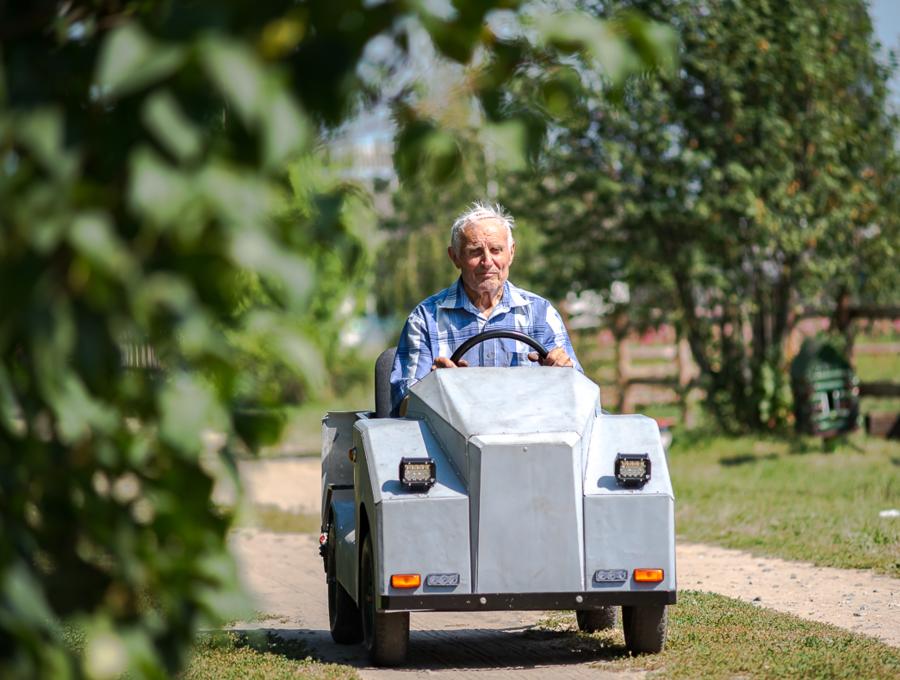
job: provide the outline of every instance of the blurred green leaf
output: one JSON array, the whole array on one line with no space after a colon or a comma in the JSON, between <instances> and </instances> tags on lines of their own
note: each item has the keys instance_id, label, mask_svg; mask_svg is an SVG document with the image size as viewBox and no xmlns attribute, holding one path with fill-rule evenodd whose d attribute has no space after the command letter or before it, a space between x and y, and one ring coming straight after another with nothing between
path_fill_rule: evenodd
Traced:
<instances>
[{"instance_id":1,"label":"blurred green leaf","mask_svg":"<svg viewBox=\"0 0 900 680\"><path fill-rule=\"evenodd\" d=\"M246 126L253 128L266 112L264 107L268 104L266 74L257 56L244 44L217 36L205 40L200 46L202 58L210 76L226 100L236 111Z\"/></svg>"},{"instance_id":2,"label":"blurred green leaf","mask_svg":"<svg viewBox=\"0 0 900 680\"><path fill-rule=\"evenodd\" d=\"M488 124L484 126L482 133L486 146L491 149L496 167L501 170L508 172L515 172L523 170L527 167L527 135L524 123L518 120L511 120L506 122L494 124Z\"/></svg>"},{"instance_id":3,"label":"blurred green leaf","mask_svg":"<svg viewBox=\"0 0 900 680\"><path fill-rule=\"evenodd\" d=\"M227 420L223 409L212 389L194 376L182 373L173 375L161 391L159 398L160 418L160 435L184 455L199 456L203 449L202 434L208 430L221 431L226 427Z\"/></svg>"},{"instance_id":4,"label":"blurred green leaf","mask_svg":"<svg viewBox=\"0 0 900 680\"><path fill-rule=\"evenodd\" d=\"M35 580L32 573L17 559L14 563L7 565L2 574L2 586L6 601L0 616L7 612L16 618L15 625L22 628L30 626L37 630L48 630L57 635L61 633L58 623L51 610L39 585Z\"/></svg>"},{"instance_id":5,"label":"blurred green leaf","mask_svg":"<svg viewBox=\"0 0 900 680\"><path fill-rule=\"evenodd\" d=\"M135 272L136 264L125 246L114 232L109 217L101 213L82 213L75 218L72 225L69 238L74 248L86 258L114 277L124 280L129 279Z\"/></svg>"},{"instance_id":6,"label":"blurred green leaf","mask_svg":"<svg viewBox=\"0 0 900 680\"><path fill-rule=\"evenodd\" d=\"M101 50L95 80L100 96L106 100L114 100L160 80L172 74L182 65L185 55L184 50L176 46L162 44L154 40L136 22L129 22L112 30L105 39Z\"/></svg>"},{"instance_id":7,"label":"blurred green leaf","mask_svg":"<svg viewBox=\"0 0 900 680\"><path fill-rule=\"evenodd\" d=\"M73 154L67 152L64 147L64 120L60 109L44 108L32 111L16 120L17 136L24 146L29 149L47 172L58 178L69 178L77 167L77 160Z\"/></svg>"},{"instance_id":8,"label":"blurred green leaf","mask_svg":"<svg viewBox=\"0 0 900 680\"><path fill-rule=\"evenodd\" d=\"M185 162L196 159L202 147L200 131L184 114L174 96L168 90L155 93L144 103L142 117L144 123L162 145L180 161Z\"/></svg>"},{"instance_id":9,"label":"blurred green leaf","mask_svg":"<svg viewBox=\"0 0 900 680\"><path fill-rule=\"evenodd\" d=\"M308 263L298 256L286 252L266 234L259 230L244 230L234 235L230 249L233 259L242 266L258 273L262 278L273 280L283 287L284 292L294 304L302 304L307 298L314 280Z\"/></svg>"},{"instance_id":10,"label":"blurred green leaf","mask_svg":"<svg viewBox=\"0 0 900 680\"><path fill-rule=\"evenodd\" d=\"M95 429L102 433L110 433L117 427L118 421L116 411L92 398L82 382L71 372L58 377L59 387L47 396L56 413L58 423L60 438L64 443L71 444L81 441Z\"/></svg>"},{"instance_id":11,"label":"blurred green leaf","mask_svg":"<svg viewBox=\"0 0 900 680\"><path fill-rule=\"evenodd\" d=\"M279 85L269 97L264 110L264 125L262 137L263 149L263 159L266 166L273 169L282 167L286 161L302 152L308 146L311 136L310 125L290 93Z\"/></svg>"},{"instance_id":12,"label":"blurred green leaf","mask_svg":"<svg viewBox=\"0 0 900 680\"><path fill-rule=\"evenodd\" d=\"M0 422L9 433L19 433L22 429L18 424L17 419L21 417L21 410L7 372L1 363L0 366Z\"/></svg>"},{"instance_id":13,"label":"blurred green leaf","mask_svg":"<svg viewBox=\"0 0 900 680\"><path fill-rule=\"evenodd\" d=\"M170 273L157 272L146 276L142 284L136 292L133 304L136 317L143 325L149 325L152 318L160 311L166 311L177 317L190 315L195 301L195 293L192 287L183 279Z\"/></svg>"},{"instance_id":14,"label":"blurred green leaf","mask_svg":"<svg viewBox=\"0 0 900 680\"><path fill-rule=\"evenodd\" d=\"M145 219L152 225L161 230L179 227L183 230L191 225L190 213L197 207L192 178L162 160L159 155L145 147L136 150L131 157L128 197L129 205L136 215Z\"/></svg>"},{"instance_id":15,"label":"blurred green leaf","mask_svg":"<svg viewBox=\"0 0 900 680\"><path fill-rule=\"evenodd\" d=\"M216 215L223 223L236 228L258 229L271 222L272 216L283 199L274 187L259 176L251 173L242 173L224 164L210 164L202 169L197 179L197 186L200 193Z\"/></svg>"}]
</instances>

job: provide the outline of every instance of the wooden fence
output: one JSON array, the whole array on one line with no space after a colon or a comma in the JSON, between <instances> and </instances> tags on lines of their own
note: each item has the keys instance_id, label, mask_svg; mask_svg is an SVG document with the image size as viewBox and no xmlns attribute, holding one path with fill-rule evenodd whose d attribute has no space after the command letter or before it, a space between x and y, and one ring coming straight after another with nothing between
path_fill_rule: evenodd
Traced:
<instances>
[{"instance_id":1,"label":"wooden fence","mask_svg":"<svg viewBox=\"0 0 900 680\"><path fill-rule=\"evenodd\" d=\"M637 408L657 404L678 404L680 411L680 420L689 427L695 420L693 405L704 396L698 382L699 370L692 358L687 341L676 337L674 328L664 325L646 334L613 332L609 327L574 333L582 352L578 355L588 371L600 385L603 402L621 413L634 412ZM796 354L805 338L835 326L848 337L848 345L851 349L851 362L854 366L859 357L886 354L900 354L900 342L853 342L860 328L849 325L854 321L900 320L900 307L850 307L829 316L809 313L800 315L786 343L786 357L789 362ZM860 385L860 395L867 397L900 397L900 384L893 375L892 380L863 381ZM896 323L889 325L897 329Z\"/></svg>"}]
</instances>

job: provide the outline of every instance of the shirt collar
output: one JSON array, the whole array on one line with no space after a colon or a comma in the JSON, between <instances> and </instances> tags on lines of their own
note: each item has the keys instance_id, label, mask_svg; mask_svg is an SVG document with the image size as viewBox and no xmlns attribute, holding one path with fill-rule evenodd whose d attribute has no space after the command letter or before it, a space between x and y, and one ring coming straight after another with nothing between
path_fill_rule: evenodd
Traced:
<instances>
[{"instance_id":1,"label":"shirt collar","mask_svg":"<svg viewBox=\"0 0 900 680\"><path fill-rule=\"evenodd\" d=\"M465 309L476 316L481 312L473 305L464 290L461 277L459 277L455 285L451 286L447 289L447 294L438 306L442 308L450 308ZM507 280L504 284L503 296L495 309L494 313L508 311L513 308L530 305L531 301L523 294L522 290Z\"/></svg>"}]
</instances>

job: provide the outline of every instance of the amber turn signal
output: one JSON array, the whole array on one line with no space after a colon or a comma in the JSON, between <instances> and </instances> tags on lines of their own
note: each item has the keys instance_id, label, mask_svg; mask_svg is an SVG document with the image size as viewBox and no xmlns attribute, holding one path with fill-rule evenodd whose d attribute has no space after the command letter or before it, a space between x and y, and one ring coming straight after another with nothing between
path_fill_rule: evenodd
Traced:
<instances>
[{"instance_id":1,"label":"amber turn signal","mask_svg":"<svg viewBox=\"0 0 900 680\"><path fill-rule=\"evenodd\" d=\"M634 581L648 583L657 583L662 581L664 577L664 570L655 568L650 569L646 568L641 568L637 569L634 569L633 574Z\"/></svg>"},{"instance_id":2,"label":"amber turn signal","mask_svg":"<svg viewBox=\"0 0 900 680\"><path fill-rule=\"evenodd\" d=\"M404 589L418 588L421 583L421 578L419 574L393 574L391 577L391 585L393 588Z\"/></svg>"}]
</instances>

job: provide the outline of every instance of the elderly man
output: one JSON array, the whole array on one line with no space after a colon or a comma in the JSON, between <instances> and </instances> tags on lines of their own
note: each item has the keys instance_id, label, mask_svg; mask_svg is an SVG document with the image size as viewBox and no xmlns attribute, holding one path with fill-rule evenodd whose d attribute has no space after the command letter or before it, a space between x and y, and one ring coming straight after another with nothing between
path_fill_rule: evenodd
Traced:
<instances>
[{"instance_id":1,"label":"elderly man","mask_svg":"<svg viewBox=\"0 0 900 680\"><path fill-rule=\"evenodd\" d=\"M509 270L514 258L513 219L502 207L476 203L452 224L448 255L460 273L459 279L452 285L421 302L409 316L400 337L391 375L392 412L396 414L410 387L434 369L473 366L489 366L498 367L528 365L539 360L526 344L507 338L489 340L472 348L455 365L449 358L457 346L479 333L491 330L510 330L522 332L537 340L548 349L547 357L539 363L546 366L573 367L582 372L561 317L548 301L535 294L517 287L508 281Z\"/></svg>"}]
</instances>

